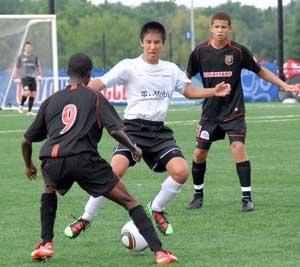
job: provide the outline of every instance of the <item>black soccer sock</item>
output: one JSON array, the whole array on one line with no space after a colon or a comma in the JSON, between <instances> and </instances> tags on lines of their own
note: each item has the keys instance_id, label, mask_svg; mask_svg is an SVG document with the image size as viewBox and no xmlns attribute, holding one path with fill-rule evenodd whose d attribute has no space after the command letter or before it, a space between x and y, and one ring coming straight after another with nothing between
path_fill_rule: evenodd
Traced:
<instances>
[{"instance_id":1,"label":"black soccer sock","mask_svg":"<svg viewBox=\"0 0 300 267\"><path fill-rule=\"evenodd\" d=\"M30 112L33 106L34 101L34 97L29 97L28 108L28 112Z\"/></svg>"},{"instance_id":2,"label":"black soccer sock","mask_svg":"<svg viewBox=\"0 0 300 267\"><path fill-rule=\"evenodd\" d=\"M238 176L239 176L241 188L242 188L242 198L250 198L251 200L251 168L250 161L246 161L242 162L236 163L236 168Z\"/></svg>"},{"instance_id":3,"label":"black soccer sock","mask_svg":"<svg viewBox=\"0 0 300 267\"><path fill-rule=\"evenodd\" d=\"M51 242L54 236L54 224L56 215L57 205L57 197L56 193L43 193L41 196L41 205L40 209L41 223L41 236L43 243L44 244L48 242Z\"/></svg>"},{"instance_id":4,"label":"black soccer sock","mask_svg":"<svg viewBox=\"0 0 300 267\"><path fill-rule=\"evenodd\" d=\"M198 164L193 161L192 166L192 171L193 181L195 189L195 192L203 195L204 178L206 170L206 161L202 163Z\"/></svg>"},{"instance_id":5,"label":"black soccer sock","mask_svg":"<svg viewBox=\"0 0 300 267\"><path fill-rule=\"evenodd\" d=\"M21 101L20 105L23 106L27 98L28 97L23 95Z\"/></svg>"},{"instance_id":6,"label":"black soccer sock","mask_svg":"<svg viewBox=\"0 0 300 267\"><path fill-rule=\"evenodd\" d=\"M148 244L150 249L155 252L160 251L162 250L162 246L161 242L158 237L151 221L147 216L146 213L141 205L139 205L129 210L129 214L140 233L145 239L146 240Z\"/></svg>"}]
</instances>

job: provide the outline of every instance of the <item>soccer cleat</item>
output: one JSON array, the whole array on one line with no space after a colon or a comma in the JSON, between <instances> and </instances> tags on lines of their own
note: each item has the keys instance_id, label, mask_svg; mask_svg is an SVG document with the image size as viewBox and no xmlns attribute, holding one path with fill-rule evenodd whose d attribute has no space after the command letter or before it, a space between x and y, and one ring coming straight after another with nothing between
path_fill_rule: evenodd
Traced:
<instances>
[{"instance_id":1,"label":"soccer cleat","mask_svg":"<svg viewBox=\"0 0 300 267\"><path fill-rule=\"evenodd\" d=\"M242 198L242 204L240 210L242 212L249 212L254 210L254 206L252 200L248 198Z\"/></svg>"},{"instance_id":2,"label":"soccer cleat","mask_svg":"<svg viewBox=\"0 0 300 267\"><path fill-rule=\"evenodd\" d=\"M84 219L80 218L78 219L77 219L72 223L66 227L64 232L65 236L71 239L73 239L77 237L81 232L81 231L85 231L90 225L90 222Z\"/></svg>"},{"instance_id":3,"label":"soccer cleat","mask_svg":"<svg viewBox=\"0 0 300 267\"><path fill-rule=\"evenodd\" d=\"M192 200L186 205L186 208L189 209L197 209L202 207L203 203L203 194L195 193Z\"/></svg>"},{"instance_id":4,"label":"soccer cleat","mask_svg":"<svg viewBox=\"0 0 300 267\"><path fill-rule=\"evenodd\" d=\"M23 113L23 107L21 106L19 106L18 111L20 114Z\"/></svg>"},{"instance_id":5,"label":"soccer cleat","mask_svg":"<svg viewBox=\"0 0 300 267\"><path fill-rule=\"evenodd\" d=\"M29 116L36 116L36 113L29 111L31 112L27 112L26 115Z\"/></svg>"},{"instance_id":6,"label":"soccer cleat","mask_svg":"<svg viewBox=\"0 0 300 267\"><path fill-rule=\"evenodd\" d=\"M53 242L47 242L47 243L43 245L44 244L40 242L37 247L31 254L32 260L35 261L44 261L49 259L53 257L54 255L54 249Z\"/></svg>"},{"instance_id":7,"label":"soccer cleat","mask_svg":"<svg viewBox=\"0 0 300 267\"><path fill-rule=\"evenodd\" d=\"M162 211L161 212L153 211L151 207L151 202L147 205L146 209L146 213L149 218L153 217L156 223L156 225L160 232L161 232L165 235L169 235L173 234L173 230L172 226L169 222L166 217L166 212Z\"/></svg>"},{"instance_id":8,"label":"soccer cleat","mask_svg":"<svg viewBox=\"0 0 300 267\"><path fill-rule=\"evenodd\" d=\"M155 253L155 258L156 264L161 265L165 265L170 264L176 262L177 262L177 258L169 251L162 250L164 251L159 251Z\"/></svg>"}]
</instances>

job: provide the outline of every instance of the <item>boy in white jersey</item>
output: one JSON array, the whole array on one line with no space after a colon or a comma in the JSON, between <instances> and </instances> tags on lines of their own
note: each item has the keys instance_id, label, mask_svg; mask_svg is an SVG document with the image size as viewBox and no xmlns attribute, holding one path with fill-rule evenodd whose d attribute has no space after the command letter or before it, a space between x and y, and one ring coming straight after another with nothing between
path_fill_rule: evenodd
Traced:
<instances>
[{"instance_id":1,"label":"boy in white jersey","mask_svg":"<svg viewBox=\"0 0 300 267\"><path fill-rule=\"evenodd\" d=\"M149 22L142 27L140 35L140 43L144 53L136 58L123 60L113 67L109 72L99 79L90 82L89 86L99 90L116 85L125 84L127 89L127 100L128 104L125 110L124 119L125 131L135 144L143 150L143 158L147 165L155 172L168 172L168 176L162 184L160 191L148 206L149 215L155 219L158 229L166 235L173 234L173 228L167 219L164 210L166 206L180 191L188 176L188 166L173 136L172 130L164 125L164 122L172 95L175 90L190 99L203 98L214 96L224 96L230 93L230 85L223 83L218 84L215 88L203 89L193 87L186 74L173 63L160 60L160 54L166 38L166 32L163 26L157 22ZM65 235L70 238L75 238L87 227L104 201L104 197L93 198L92 195L86 205L84 215L68 226L65 230ZM116 148L111 163L113 171L121 178L130 166L134 166L136 162L131 152L125 147L119 144Z\"/></svg>"}]
</instances>

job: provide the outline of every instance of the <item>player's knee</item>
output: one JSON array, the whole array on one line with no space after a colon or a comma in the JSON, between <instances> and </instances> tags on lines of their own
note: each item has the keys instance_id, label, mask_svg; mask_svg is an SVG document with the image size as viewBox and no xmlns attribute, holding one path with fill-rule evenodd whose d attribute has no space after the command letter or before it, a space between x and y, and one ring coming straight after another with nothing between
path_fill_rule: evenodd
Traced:
<instances>
[{"instance_id":1,"label":"player's knee","mask_svg":"<svg viewBox=\"0 0 300 267\"><path fill-rule=\"evenodd\" d=\"M206 159L208 151L199 149L195 149L194 152L194 156L193 158L194 162L199 164L203 163Z\"/></svg>"},{"instance_id":2,"label":"player's knee","mask_svg":"<svg viewBox=\"0 0 300 267\"><path fill-rule=\"evenodd\" d=\"M115 174L117 174L119 178L122 178L123 176L126 172L129 167L129 160L123 155L114 155L112 159L111 164L113 170Z\"/></svg>"},{"instance_id":3,"label":"player's knee","mask_svg":"<svg viewBox=\"0 0 300 267\"><path fill-rule=\"evenodd\" d=\"M56 191L48 184L44 184L44 188L43 189L44 193L55 193Z\"/></svg>"},{"instance_id":4,"label":"player's knee","mask_svg":"<svg viewBox=\"0 0 300 267\"><path fill-rule=\"evenodd\" d=\"M231 148L234 153L244 153L245 149L244 143L237 141L236 142L232 142L231 144Z\"/></svg>"},{"instance_id":5,"label":"player's knee","mask_svg":"<svg viewBox=\"0 0 300 267\"><path fill-rule=\"evenodd\" d=\"M189 173L189 169L187 164L185 160L183 160L178 164L174 165L169 171L170 174L173 179L177 181L177 182L182 184L185 183L188 177Z\"/></svg>"}]
</instances>

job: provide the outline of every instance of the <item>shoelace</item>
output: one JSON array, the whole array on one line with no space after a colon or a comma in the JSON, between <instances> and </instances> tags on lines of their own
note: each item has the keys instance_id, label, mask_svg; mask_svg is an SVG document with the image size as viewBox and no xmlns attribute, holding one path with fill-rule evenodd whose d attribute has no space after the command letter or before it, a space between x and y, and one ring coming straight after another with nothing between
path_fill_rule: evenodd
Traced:
<instances>
[{"instance_id":1,"label":"shoelace","mask_svg":"<svg viewBox=\"0 0 300 267\"><path fill-rule=\"evenodd\" d=\"M70 225L71 228L75 228L77 230L75 231L80 231L82 229L84 231L86 227L87 224L80 218L81 219L79 219L73 215L71 213L71 218L72 216L75 221L75 222Z\"/></svg>"},{"instance_id":2,"label":"shoelace","mask_svg":"<svg viewBox=\"0 0 300 267\"><path fill-rule=\"evenodd\" d=\"M169 223L166 217L164 216L168 214L165 212L154 212L154 216L155 218L161 225L167 223L165 224L169 224Z\"/></svg>"}]
</instances>

